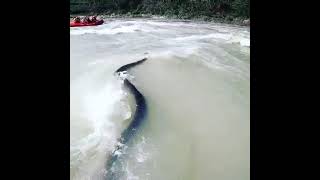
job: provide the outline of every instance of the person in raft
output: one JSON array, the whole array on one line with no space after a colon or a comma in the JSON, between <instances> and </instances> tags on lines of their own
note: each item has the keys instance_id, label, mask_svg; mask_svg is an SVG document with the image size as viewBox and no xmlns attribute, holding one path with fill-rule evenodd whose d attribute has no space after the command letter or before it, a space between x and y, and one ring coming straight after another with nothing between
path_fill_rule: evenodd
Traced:
<instances>
[{"instance_id":1,"label":"person in raft","mask_svg":"<svg viewBox=\"0 0 320 180\"><path fill-rule=\"evenodd\" d=\"M96 16L92 16L91 19L92 22L96 22L97 21L97 17Z\"/></svg>"},{"instance_id":2,"label":"person in raft","mask_svg":"<svg viewBox=\"0 0 320 180\"><path fill-rule=\"evenodd\" d=\"M92 22L88 16L86 16L85 18L84 16L83 22L86 23L91 23Z\"/></svg>"},{"instance_id":3,"label":"person in raft","mask_svg":"<svg viewBox=\"0 0 320 180\"><path fill-rule=\"evenodd\" d=\"M79 18L78 16L74 18L74 22L76 23L80 23L80 16Z\"/></svg>"}]
</instances>

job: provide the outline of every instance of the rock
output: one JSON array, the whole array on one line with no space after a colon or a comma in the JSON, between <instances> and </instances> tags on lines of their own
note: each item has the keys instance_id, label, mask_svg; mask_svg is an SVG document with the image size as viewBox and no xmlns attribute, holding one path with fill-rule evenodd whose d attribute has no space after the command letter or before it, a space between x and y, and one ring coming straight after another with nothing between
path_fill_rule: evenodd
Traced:
<instances>
[{"instance_id":1,"label":"rock","mask_svg":"<svg viewBox=\"0 0 320 180\"><path fill-rule=\"evenodd\" d=\"M250 19L247 19L243 21L243 24L246 25L250 25Z\"/></svg>"}]
</instances>

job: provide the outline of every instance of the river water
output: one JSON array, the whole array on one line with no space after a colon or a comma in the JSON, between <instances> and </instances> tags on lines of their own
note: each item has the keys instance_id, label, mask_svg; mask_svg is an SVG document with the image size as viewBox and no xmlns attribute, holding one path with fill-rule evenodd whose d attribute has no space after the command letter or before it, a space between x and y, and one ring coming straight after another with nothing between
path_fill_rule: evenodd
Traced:
<instances>
[{"instance_id":1,"label":"river water","mask_svg":"<svg viewBox=\"0 0 320 180\"><path fill-rule=\"evenodd\" d=\"M121 66L147 57L148 60L128 72L130 80L145 97L148 108L148 113L146 119L142 125L140 133L136 135L134 143L129 144L119 160L120 165L116 171L122 174L121 179L140 180L249 180L250 164L250 28L205 22L185 22L161 19L106 19L106 23L100 26L93 27L71 28L70 33L70 163L70 178L75 180L94 179L104 179L106 162L108 156L114 148L121 133L130 122L135 109L134 103L131 96L122 86L122 80L114 76L114 71Z\"/></svg>"}]
</instances>

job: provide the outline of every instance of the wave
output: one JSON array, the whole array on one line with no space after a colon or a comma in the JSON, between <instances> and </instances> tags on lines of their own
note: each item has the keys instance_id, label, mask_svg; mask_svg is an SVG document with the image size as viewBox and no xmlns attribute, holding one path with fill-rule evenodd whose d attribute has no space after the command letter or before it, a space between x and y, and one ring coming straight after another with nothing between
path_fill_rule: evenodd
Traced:
<instances>
[{"instance_id":1,"label":"wave","mask_svg":"<svg viewBox=\"0 0 320 180\"><path fill-rule=\"evenodd\" d=\"M95 75L89 73L71 82L70 89L70 141L70 163L71 179L77 179L77 177L90 177L98 174L96 170L103 165L106 154L105 152L111 152L114 145L121 132L121 123L131 117L131 110L126 98L127 96L126 92L122 90L121 86L122 82L115 78L109 77L108 81L104 83L93 81Z\"/></svg>"},{"instance_id":2,"label":"wave","mask_svg":"<svg viewBox=\"0 0 320 180\"><path fill-rule=\"evenodd\" d=\"M116 35L125 34L140 33L143 38L143 36L152 35L159 36L163 39L170 40L175 40L179 41L183 40L187 41L192 40L198 40L207 39L220 40L224 41L228 43L237 43L241 45L241 46L250 47L250 33L247 28L240 27L216 24L209 24L186 22L167 22L152 20L128 20L126 21L112 20L100 26L92 27L83 27L71 28L70 33L72 35L83 35L87 34L106 35ZM161 37L166 34L169 35L165 38ZM142 35L141 32L146 33Z\"/></svg>"}]
</instances>

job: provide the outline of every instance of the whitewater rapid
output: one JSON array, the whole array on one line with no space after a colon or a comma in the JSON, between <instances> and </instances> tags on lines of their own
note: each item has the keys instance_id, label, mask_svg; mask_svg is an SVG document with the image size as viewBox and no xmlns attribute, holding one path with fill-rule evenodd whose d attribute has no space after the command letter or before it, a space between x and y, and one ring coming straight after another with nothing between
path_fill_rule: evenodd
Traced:
<instances>
[{"instance_id":1,"label":"whitewater rapid","mask_svg":"<svg viewBox=\"0 0 320 180\"><path fill-rule=\"evenodd\" d=\"M250 29L246 27L212 23L198 22L185 22L157 19L106 19L106 23L100 26L92 27L71 28L70 35L70 161L70 179L103 179L105 172L104 168L108 154L113 150L121 133L128 124L135 107L132 99L122 86L123 81L114 75L114 71L123 65L146 57L150 60L146 63L128 73L132 81L146 98L151 111L143 127L144 131L138 136L134 144L127 148L121 160L123 179L185 179L238 179L249 179L249 125L250 87Z\"/></svg>"}]
</instances>

